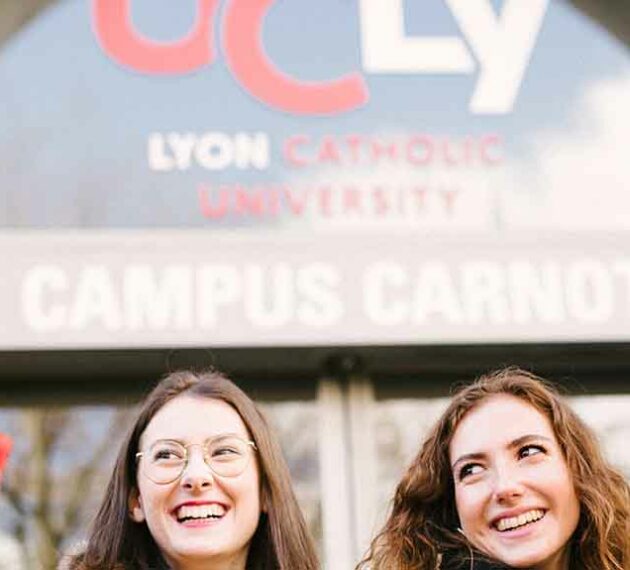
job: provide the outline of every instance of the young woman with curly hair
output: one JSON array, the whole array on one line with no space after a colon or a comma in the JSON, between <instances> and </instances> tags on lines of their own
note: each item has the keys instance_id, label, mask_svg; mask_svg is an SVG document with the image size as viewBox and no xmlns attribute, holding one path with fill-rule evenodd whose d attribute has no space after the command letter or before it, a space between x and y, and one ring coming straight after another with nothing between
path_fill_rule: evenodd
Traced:
<instances>
[{"instance_id":1,"label":"young woman with curly hair","mask_svg":"<svg viewBox=\"0 0 630 570\"><path fill-rule=\"evenodd\" d=\"M319 568L315 550L293 492L288 471L277 440L257 407L237 386L217 372L196 373L183 371L172 373L162 380L146 399L129 434L123 443L103 501L89 534L86 547L82 553L65 561L63 567L75 570L185 570L189 569L220 570L315 570Z\"/></svg>"},{"instance_id":2,"label":"young woman with curly hair","mask_svg":"<svg viewBox=\"0 0 630 570\"><path fill-rule=\"evenodd\" d=\"M542 570L628 570L630 566L630 491L626 479L606 462L594 434L550 385L542 379L520 369L509 368L482 377L456 394L434 427L397 487L391 513L383 529L373 541L366 557L358 568L376 570L461 570L489 568L524 568Z\"/></svg>"}]
</instances>

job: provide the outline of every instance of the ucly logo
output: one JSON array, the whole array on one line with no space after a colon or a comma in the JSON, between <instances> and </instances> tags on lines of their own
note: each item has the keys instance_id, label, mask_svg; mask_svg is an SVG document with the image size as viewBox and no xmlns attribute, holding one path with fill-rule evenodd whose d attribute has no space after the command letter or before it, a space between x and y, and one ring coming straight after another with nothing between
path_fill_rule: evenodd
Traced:
<instances>
[{"instance_id":1,"label":"ucly logo","mask_svg":"<svg viewBox=\"0 0 630 570\"><path fill-rule=\"evenodd\" d=\"M405 34L403 0L357 0L360 21L362 68L325 81L303 81L283 73L265 53L262 38L264 19L275 0L226 0L222 31L223 51L229 68L237 80L250 94L273 108L300 115L338 114L364 106L370 97L366 76L370 74L479 74L468 106L472 113L501 114L510 112L514 104L548 5L549 0L505 0L499 14L494 10L491 0L443 0L451 12L461 32L461 36L435 37L409 36ZM199 0L196 21L189 35L175 42L160 43L141 36L132 26L129 11L130 0L93 0L93 14L95 31L104 51L118 63L140 72L151 74L184 74L211 65L216 58L214 25L220 0Z\"/></svg>"}]
</instances>

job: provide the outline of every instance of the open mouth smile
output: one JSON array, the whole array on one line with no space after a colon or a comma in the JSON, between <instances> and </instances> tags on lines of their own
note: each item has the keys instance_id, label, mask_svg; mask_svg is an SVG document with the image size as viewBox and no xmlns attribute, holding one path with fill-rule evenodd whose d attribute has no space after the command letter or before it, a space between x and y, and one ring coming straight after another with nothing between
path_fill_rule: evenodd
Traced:
<instances>
[{"instance_id":1,"label":"open mouth smile","mask_svg":"<svg viewBox=\"0 0 630 570\"><path fill-rule=\"evenodd\" d=\"M507 532L522 528L526 526L534 523L540 520L545 516L546 512L540 509L533 509L517 516L501 518L492 523L493 527L500 532Z\"/></svg>"},{"instance_id":2,"label":"open mouth smile","mask_svg":"<svg viewBox=\"0 0 630 570\"><path fill-rule=\"evenodd\" d=\"M223 505L216 503L210 503L212 504L192 505L183 505L177 508L174 512L175 517L179 523L183 523L191 521L206 521L221 520L228 510Z\"/></svg>"}]
</instances>

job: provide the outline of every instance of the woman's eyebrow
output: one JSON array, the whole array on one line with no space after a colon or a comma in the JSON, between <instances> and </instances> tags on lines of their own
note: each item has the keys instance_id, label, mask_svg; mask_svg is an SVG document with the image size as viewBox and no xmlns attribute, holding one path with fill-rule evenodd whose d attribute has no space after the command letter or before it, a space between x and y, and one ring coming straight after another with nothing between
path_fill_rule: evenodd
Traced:
<instances>
[{"instance_id":1,"label":"woman's eyebrow","mask_svg":"<svg viewBox=\"0 0 630 570\"><path fill-rule=\"evenodd\" d=\"M468 453L460 456L451 466L454 471L456 467L460 463L465 461L476 460L480 460L486 458L487 454L483 452L475 452L471 453Z\"/></svg>"},{"instance_id":2,"label":"woman's eyebrow","mask_svg":"<svg viewBox=\"0 0 630 570\"><path fill-rule=\"evenodd\" d=\"M515 448L532 441L538 441L543 440L547 442L553 442L553 440L547 436L539 434L526 434L509 442L507 448Z\"/></svg>"},{"instance_id":3,"label":"woman's eyebrow","mask_svg":"<svg viewBox=\"0 0 630 570\"><path fill-rule=\"evenodd\" d=\"M148 443L149 448L150 446L160 442L172 442L177 443L183 445L185 445L185 441L177 438L169 437L162 437L154 439Z\"/></svg>"},{"instance_id":4,"label":"woman's eyebrow","mask_svg":"<svg viewBox=\"0 0 630 570\"><path fill-rule=\"evenodd\" d=\"M246 439L248 436L234 432L221 432L206 438L206 441L214 439L217 439L233 437L242 438Z\"/></svg>"},{"instance_id":5,"label":"woman's eyebrow","mask_svg":"<svg viewBox=\"0 0 630 570\"><path fill-rule=\"evenodd\" d=\"M202 441L205 443L212 440L225 439L225 438L236 437L247 439L244 435L241 435L235 432L220 432L213 435L207 437ZM152 441L150 445L160 442L173 442L178 443L184 446L188 445L189 443L187 440L173 437L161 437Z\"/></svg>"}]
</instances>

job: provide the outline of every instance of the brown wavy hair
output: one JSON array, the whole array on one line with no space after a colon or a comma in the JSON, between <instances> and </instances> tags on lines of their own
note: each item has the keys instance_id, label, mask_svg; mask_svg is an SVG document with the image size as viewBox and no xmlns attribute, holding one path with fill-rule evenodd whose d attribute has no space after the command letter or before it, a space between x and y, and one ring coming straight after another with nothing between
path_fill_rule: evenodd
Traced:
<instances>
[{"instance_id":1,"label":"brown wavy hair","mask_svg":"<svg viewBox=\"0 0 630 570\"><path fill-rule=\"evenodd\" d=\"M277 440L261 412L247 395L219 372L212 370L201 373L180 371L169 374L153 389L144 402L133 426L123 442L101 506L91 527L85 550L64 563L64 567L79 570L152 570L168 568L145 523L134 523L129 516L128 498L136 486L136 459L140 438L152 418L166 403L183 394L196 397L221 400L232 406L242 419L257 447L257 460L261 475L261 501L267 508L262 514L248 551L247 570L317 570L319 566L315 550L292 488L289 472Z\"/></svg>"},{"instance_id":2,"label":"brown wavy hair","mask_svg":"<svg viewBox=\"0 0 630 570\"><path fill-rule=\"evenodd\" d=\"M471 549L464 536L457 530L459 523L455 502L453 478L449 458L449 446L454 433L463 417L490 396L505 394L520 398L534 407L549 419L572 476L580 506L580 518L571 542L571 568L575 570L627 570L630 566L630 488L624 476L609 465L604 458L596 437L553 387L543 379L523 370L511 367L481 377L455 394L446 410L431 430L420 450L406 471L396 489L390 514L382 530L372 542L367 554L357 568L377 570L435 570L440 567L440 560L445 553L458 553L466 560Z\"/></svg>"}]
</instances>

